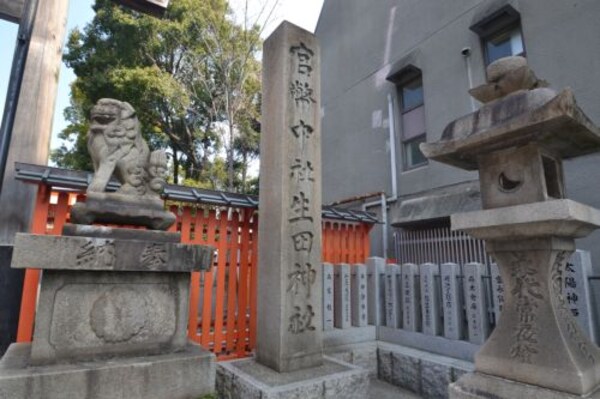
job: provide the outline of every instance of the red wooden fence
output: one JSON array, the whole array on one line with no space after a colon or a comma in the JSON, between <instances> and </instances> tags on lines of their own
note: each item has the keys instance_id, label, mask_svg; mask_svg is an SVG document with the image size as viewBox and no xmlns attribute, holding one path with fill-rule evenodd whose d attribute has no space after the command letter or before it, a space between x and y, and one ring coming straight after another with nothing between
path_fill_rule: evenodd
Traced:
<instances>
[{"instance_id":1,"label":"red wooden fence","mask_svg":"<svg viewBox=\"0 0 600 399\"><path fill-rule=\"evenodd\" d=\"M205 244L216 247L215 263L209 271L192 273L188 332L189 338L217 354L220 360L247 356L253 350L256 340L257 235L258 227L258 214L255 208L218 207L199 204L178 203L171 206L171 210L177 215L177 222L172 226L171 231L180 231L183 243ZM334 263L364 263L369 254L369 234L372 224L332 220L323 220L323 261ZM69 212L73 203L85 197L79 192L54 191L48 186L40 183L31 229L32 233L60 235L64 224L69 221ZM30 342L32 336L40 271L28 268L25 278L17 338L17 342Z\"/></svg>"}]
</instances>

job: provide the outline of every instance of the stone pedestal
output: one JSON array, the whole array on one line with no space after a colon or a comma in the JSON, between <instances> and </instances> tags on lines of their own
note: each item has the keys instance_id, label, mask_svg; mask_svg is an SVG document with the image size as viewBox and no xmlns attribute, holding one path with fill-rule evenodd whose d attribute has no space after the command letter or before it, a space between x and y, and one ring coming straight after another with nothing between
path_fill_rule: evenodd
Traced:
<instances>
[{"instance_id":1,"label":"stone pedestal","mask_svg":"<svg viewBox=\"0 0 600 399\"><path fill-rule=\"evenodd\" d=\"M214 391L215 362L214 355L198 346L188 343L187 331L190 273L207 269L211 265L213 249L205 246L180 244L179 234L88 226L67 225L64 236L20 234L16 235L12 266L17 269L29 267L43 269L33 342L26 345L14 344L0 364L0 398L29 399L80 398L93 399L123 397L139 399L156 398L195 398Z\"/></svg>"},{"instance_id":2,"label":"stone pedestal","mask_svg":"<svg viewBox=\"0 0 600 399\"><path fill-rule=\"evenodd\" d=\"M136 356L116 359L47 366L30 366L31 344L12 344L0 363L0 399L97 399L116 398L139 399L195 399L214 392L216 362L213 354L194 344L190 344L176 353L148 356Z\"/></svg>"},{"instance_id":3,"label":"stone pedestal","mask_svg":"<svg viewBox=\"0 0 600 399\"><path fill-rule=\"evenodd\" d=\"M487 250L498 263L506 294L502 313L498 324L489 339L475 356L476 370L481 373L580 396L586 395L593 391L600 380L600 351L588 338L568 307L563 283L570 254L575 250L574 238L585 236L600 223L600 211L569 200L556 200L539 203L520 205L451 216L453 228L463 230L478 238L487 240ZM463 387L469 386L465 381Z\"/></svg>"},{"instance_id":4,"label":"stone pedestal","mask_svg":"<svg viewBox=\"0 0 600 399\"><path fill-rule=\"evenodd\" d=\"M466 374L456 382L449 385L448 392L450 399L514 399L518 398L537 399L600 399L600 391L595 391L588 395L584 396L568 394L562 391L553 390L535 385L526 384L475 372Z\"/></svg>"},{"instance_id":5,"label":"stone pedestal","mask_svg":"<svg viewBox=\"0 0 600 399\"><path fill-rule=\"evenodd\" d=\"M237 399L281 399L294 398L313 399L321 398L336 399L340 398L349 399L366 399L369 382L369 370L329 357L324 357L323 364L320 366L282 374L260 364L253 359L248 359L219 363L217 370L217 392L220 398Z\"/></svg>"}]
</instances>

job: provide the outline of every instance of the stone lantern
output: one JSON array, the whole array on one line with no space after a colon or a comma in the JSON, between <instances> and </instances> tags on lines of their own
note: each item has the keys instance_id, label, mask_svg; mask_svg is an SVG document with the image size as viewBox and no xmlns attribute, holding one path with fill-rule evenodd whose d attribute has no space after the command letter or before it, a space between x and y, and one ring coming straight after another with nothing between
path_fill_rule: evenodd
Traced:
<instances>
[{"instance_id":1,"label":"stone lantern","mask_svg":"<svg viewBox=\"0 0 600 399\"><path fill-rule=\"evenodd\" d=\"M564 290L565 269L570 255L575 249L575 239L586 236L600 225L600 211L565 198L562 160L600 151L600 131L579 108L570 88L557 93L536 77L523 57L508 57L491 64L487 69L488 82L470 91L471 95L484 104L478 111L455 120L447 126L439 142L420 145L422 150L428 158L469 170L479 170L483 210L451 215L452 229L465 231L477 238L485 240L488 252L498 263L507 294L503 311L494 332L475 356L475 372L465 376L450 387L450 398L557 398L600 397L597 387L600 380L600 350L589 340L568 308Z\"/></svg>"}]
</instances>

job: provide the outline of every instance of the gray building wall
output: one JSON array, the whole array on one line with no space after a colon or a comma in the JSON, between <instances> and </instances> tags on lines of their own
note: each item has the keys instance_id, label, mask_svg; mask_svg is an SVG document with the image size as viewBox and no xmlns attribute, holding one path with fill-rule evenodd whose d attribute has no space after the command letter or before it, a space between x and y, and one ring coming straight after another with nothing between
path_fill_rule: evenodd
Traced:
<instances>
[{"instance_id":1,"label":"gray building wall","mask_svg":"<svg viewBox=\"0 0 600 399\"><path fill-rule=\"evenodd\" d=\"M568 86L573 89L580 105L592 120L600 123L600 0L451 0L325 0L316 32L322 47L323 161L323 201L327 203L368 193L384 191L392 198L389 122L394 120L397 161L396 167L398 200L390 203L389 220L397 219L399 206L404 199L417 197L437 189L478 179L477 173L464 171L435 162L413 170L403 171L401 136L396 86L385 79L393 71L407 64L413 64L422 70L427 135L427 141L438 141L446 125L451 121L472 111L466 62L460 50L468 46L473 50L469 59L474 87L486 80L481 39L468 28L499 5L510 4L520 13L523 38L529 63L539 77L548 80L553 88L560 89ZM593 155L565 163L567 193L570 198L600 208L600 186L597 175L600 170L600 156ZM600 243L600 233L580 242L581 249L589 249L600 265L600 245L593 246L590 242ZM388 96L392 97L394 105L391 119L388 110ZM380 246L374 242L374 254ZM394 255L390 244L389 257Z\"/></svg>"}]
</instances>

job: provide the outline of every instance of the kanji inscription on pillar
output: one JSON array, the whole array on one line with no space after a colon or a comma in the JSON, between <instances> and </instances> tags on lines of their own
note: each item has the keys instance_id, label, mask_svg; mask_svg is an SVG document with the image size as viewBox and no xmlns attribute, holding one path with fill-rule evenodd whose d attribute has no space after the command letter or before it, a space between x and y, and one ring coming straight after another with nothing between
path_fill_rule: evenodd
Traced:
<instances>
[{"instance_id":1,"label":"kanji inscription on pillar","mask_svg":"<svg viewBox=\"0 0 600 399\"><path fill-rule=\"evenodd\" d=\"M280 372L286 372L322 364L323 294L321 263L321 204L320 97L319 48L313 35L285 21L265 43L263 69L263 131L261 137L261 180L260 185L261 201L259 223L259 280L257 361ZM280 324L273 328L274 320Z\"/></svg>"}]
</instances>

